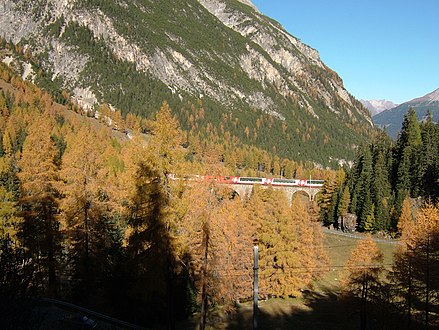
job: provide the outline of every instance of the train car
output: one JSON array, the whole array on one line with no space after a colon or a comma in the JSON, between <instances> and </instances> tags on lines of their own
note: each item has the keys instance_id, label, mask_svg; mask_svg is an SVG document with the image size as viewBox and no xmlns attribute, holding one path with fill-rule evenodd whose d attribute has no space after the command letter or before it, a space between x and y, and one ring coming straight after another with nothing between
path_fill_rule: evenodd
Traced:
<instances>
[{"instance_id":1,"label":"train car","mask_svg":"<svg viewBox=\"0 0 439 330\"><path fill-rule=\"evenodd\" d=\"M222 176L220 177L216 177L215 180L216 182L224 184L229 184L236 183L238 177L232 176Z\"/></svg>"},{"instance_id":2,"label":"train car","mask_svg":"<svg viewBox=\"0 0 439 330\"><path fill-rule=\"evenodd\" d=\"M306 180L306 186L311 187L322 187L324 183L324 180Z\"/></svg>"},{"instance_id":3,"label":"train car","mask_svg":"<svg viewBox=\"0 0 439 330\"><path fill-rule=\"evenodd\" d=\"M300 180L294 179L286 179L274 178L272 179L271 180L271 185L276 186L296 186L298 185Z\"/></svg>"},{"instance_id":4,"label":"train car","mask_svg":"<svg viewBox=\"0 0 439 330\"><path fill-rule=\"evenodd\" d=\"M266 178L252 177L238 177L236 183L243 184L267 184L267 180Z\"/></svg>"}]
</instances>

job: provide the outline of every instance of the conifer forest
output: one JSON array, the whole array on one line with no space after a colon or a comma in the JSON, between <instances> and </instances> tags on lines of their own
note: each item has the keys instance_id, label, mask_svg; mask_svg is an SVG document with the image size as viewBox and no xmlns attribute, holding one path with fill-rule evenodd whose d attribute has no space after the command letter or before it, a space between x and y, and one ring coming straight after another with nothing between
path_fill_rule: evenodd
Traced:
<instances>
[{"instance_id":1,"label":"conifer forest","mask_svg":"<svg viewBox=\"0 0 439 330\"><path fill-rule=\"evenodd\" d=\"M184 130L166 100L151 118L121 112L103 103L92 113L71 102L67 92L50 93L16 76L6 65L0 64L0 314L0 328L38 328L38 317L32 307L38 297L45 297L70 302L146 328L178 328L179 323L197 316L199 328L213 328L218 308L232 320L239 305L253 300L253 245L259 246L259 295L263 300L301 298L333 267L324 240L324 228L343 233L360 232L364 239L358 240L343 269L336 297L358 312L358 322L352 328L370 329L379 323L382 329L439 328L439 147L439 126L429 118L419 124L413 110L407 113L398 139L395 143L383 132L376 132L373 141L359 146L354 163L337 169L325 169L306 162L297 162L238 141L228 131L220 132L212 126L194 129L204 116L203 104L192 104L191 127ZM197 180L195 175L222 176L276 177L326 180L314 202L300 194L295 194L290 205L284 193L275 189L255 186L250 196L239 196L231 189L212 180ZM374 238L378 236L397 242L392 263L386 264Z\"/></svg>"}]
</instances>

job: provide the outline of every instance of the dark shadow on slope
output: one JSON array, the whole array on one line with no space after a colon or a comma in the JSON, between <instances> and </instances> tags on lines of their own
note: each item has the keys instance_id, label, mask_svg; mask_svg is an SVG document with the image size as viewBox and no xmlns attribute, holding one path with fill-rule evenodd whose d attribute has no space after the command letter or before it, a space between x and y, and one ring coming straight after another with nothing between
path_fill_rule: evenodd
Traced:
<instances>
[{"instance_id":1,"label":"dark shadow on slope","mask_svg":"<svg viewBox=\"0 0 439 330\"><path fill-rule=\"evenodd\" d=\"M139 163L135 179L136 190L129 201L127 221L131 229L127 245L115 268L108 284L109 290L105 298L113 303L113 309L111 315L129 322L151 328L158 328L164 326L169 329L174 329L176 321L186 318L190 309L189 305L187 276L176 273L177 265L166 217L168 202L167 186L162 177L147 164Z\"/></svg>"},{"instance_id":2,"label":"dark shadow on slope","mask_svg":"<svg viewBox=\"0 0 439 330\"><path fill-rule=\"evenodd\" d=\"M31 263L32 257L30 253L21 247L15 246L13 242L8 238L0 238L0 329L38 329L42 320L42 314L35 310L35 306L36 288L31 285L36 272L35 265Z\"/></svg>"},{"instance_id":3,"label":"dark shadow on slope","mask_svg":"<svg viewBox=\"0 0 439 330\"><path fill-rule=\"evenodd\" d=\"M292 329L321 330L360 329L360 323L359 302L355 299L346 297L342 298L338 293L326 287L322 292L315 292L305 291L303 301L289 304L286 302L277 304L270 300L259 302L259 314L258 323L259 329ZM368 320L367 329L381 329L385 330L398 329L406 329L406 324L404 317L394 312L383 303L379 302L370 306L368 313ZM253 329L253 313L251 307L241 307L236 317L227 328L228 330L249 329ZM420 324L412 324L411 329L423 329Z\"/></svg>"}]
</instances>

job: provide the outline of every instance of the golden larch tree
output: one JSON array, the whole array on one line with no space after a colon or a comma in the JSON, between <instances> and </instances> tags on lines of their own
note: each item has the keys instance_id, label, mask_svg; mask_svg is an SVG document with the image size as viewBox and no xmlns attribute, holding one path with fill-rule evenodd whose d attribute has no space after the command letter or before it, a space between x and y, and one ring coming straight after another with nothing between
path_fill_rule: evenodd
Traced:
<instances>
[{"instance_id":1,"label":"golden larch tree","mask_svg":"<svg viewBox=\"0 0 439 330\"><path fill-rule=\"evenodd\" d=\"M259 256L260 292L265 296L271 295L283 297L294 296L300 295L300 289L306 286L303 275L304 271L300 252L301 248L300 239L297 223L292 220L292 210L289 206L285 193L271 188L265 189L255 186L253 193L246 206L249 214L249 222L255 227L259 248Z\"/></svg>"},{"instance_id":2,"label":"golden larch tree","mask_svg":"<svg viewBox=\"0 0 439 330\"><path fill-rule=\"evenodd\" d=\"M153 126L153 136L148 145L148 149L155 155L154 159L156 162L157 170L164 175L162 176L166 179L168 174L175 173L178 163L183 160L184 152L182 145L184 136L180 128L180 125L176 117L174 117L168 104L165 101L156 116Z\"/></svg>"},{"instance_id":3,"label":"golden larch tree","mask_svg":"<svg viewBox=\"0 0 439 330\"><path fill-rule=\"evenodd\" d=\"M90 291L94 276L98 275L93 270L92 259L97 251L93 248L96 242L98 230L108 209L108 194L106 190L105 173L102 153L105 148L102 140L98 138L94 130L83 122L80 126L76 128L66 137L67 145L62 161L61 173L63 182L61 187L64 197L61 204L63 230L66 236L71 266L75 268L77 282L74 284L82 294L83 299L87 299L87 295Z\"/></svg>"},{"instance_id":4,"label":"golden larch tree","mask_svg":"<svg viewBox=\"0 0 439 330\"><path fill-rule=\"evenodd\" d=\"M344 291L360 299L360 325L361 329L366 329L368 310L368 303L372 300L374 295L378 292L380 285L380 275L383 269L383 254L371 237L371 235L368 235L359 242L352 252L350 257L347 262L345 268L345 273L341 281Z\"/></svg>"},{"instance_id":5,"label":"golden larch tree","mask_svg":"<svg viewBox=\"0 0 439 330\"><path fill-rule=\"evenodd\" d=\"M306 202L302 199L300 195L296 195L292 200L290 221L293 225L293 229L299 239L296 253L299 255L300 265L296 275L300 281L300 288L302 288L309 284L313 280L320 276L327 270L328 262L328 256L323 247L323 233L319 222L312 221Z\"/></svg>"},{"instance_id":6,"label":"golden larch tree","mask_svg":"<svg viewBox=\"0 0 439 330\"><path fill-rule=\"evenodd\" d=\"M411 207L409 198L405 198L403 202L401 213L400 217L399 217L397 226L398 230L398 232L401 236L401 238L404 242L407 238L411 237L415 226L413 214Z\"/></svg>"},{"instance_id":7,"label":"golden larch tree","mask_svg":"<svg viewBox=\"0 0 439 330\"><path fill-rule=\"evenodd\" d=\"M18 175L21 185L21 196L20 201L21 215L24 219L21 233L24 245L37 255L36 260L41 261L41 266L47 270L48 286L49 294L55 297L57 284L57 256L60 252L60 240L59 223L57 218L59 193L57 187L59 180L59 172L55 162L57 151L50 135L54 125L50 117L42 115L37 117L29 128L27 136L23 146L22 156L19 162L20 171Z\"/></svg>"},{"instance_id":8,"label":"golden larch tree","mask_svg":"<svg viewBox=\"0 0 439 330\"><path fill-rule=\"evenodd\" d=\"M403 235L406 237L405 242L408 251L413 251L412 265L413 267L413 278L416 288L415 296L424 315L423 319L427 328L432 325L436 327L439 323L439 319L435 318L436 312L439 306L439 208L429 201L422 208L416 218L414 229L407 235Z\"/></svg>"},{"instance_id":9,"label":"golden larch tree","mask_svg":"<svg viewBox=\"0 0 439 330\"><path fill-rule=\"evenodd\" d=\"M13 165L9 156L0 157L0 176L2 179L2 183L0 186L0 239L4 239L9 238L14 244L19 245L17 234L22 222L22 218L17 215L17 199L13 191L7 187L9 178L13 172Z\"/></svg>"},{"instance_id":10,"label":"golden larch tree","mask_svg":"<svg viewBox=\"0 0 439 330\"><path fill-rule=\"evenodd\" d=\"M194 282L198 293L198 301L206 312L208 305L219 303L231 309L237 300L251 296L252 249L253 249L251 228L245 220L246 216L245 211L240 200L233 200L229 190L212 182L203 181L187 185L182 197L186 209L178 238L181 247L180 258L189 271L190 275Z\"/></svg>"},{"instance_id":11,"label":"golden larch tree","mask_svg":"<svg viewBox=\"0 0 439 330\"><path fill-rule=\"evenodd\" d=\"M405 313L407 321L407 328L410 327L414 319L425 323L427 327L432 325L437 326L438 320L432 316L438 308L439 288L439 212L438 207L429 202L426 203L417 214L416 218L413 219L409 203L407 198L404 202L400 219L398 226L401 231L401 244L397 250L394 257L394 264L390 273L389 278L391 282L394 294L394 300Z\"/></svg>"}]
</instances>

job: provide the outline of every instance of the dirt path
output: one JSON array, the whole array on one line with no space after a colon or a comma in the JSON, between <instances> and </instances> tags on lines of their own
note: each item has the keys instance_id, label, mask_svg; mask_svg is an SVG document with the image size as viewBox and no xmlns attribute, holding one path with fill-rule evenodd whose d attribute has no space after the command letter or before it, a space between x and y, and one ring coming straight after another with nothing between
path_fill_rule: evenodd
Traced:
<instances>
[{"instance_id":1,"label":"dirt path","mask_svg":"<svg viewBox=\"0 0 439 330\"><path fill-rule=\"evenodd\" d=\"M325 233L336 235L353 238L356 239L363 239L366 235L367 234L359 233L348 233L333 229L329 229L325 227L322 227L322 231ZM400 244L400 241L395 239L391 239L381 238L372 237L372 239L376 242L388 244Z\"/></svg>"}]
</instances>

